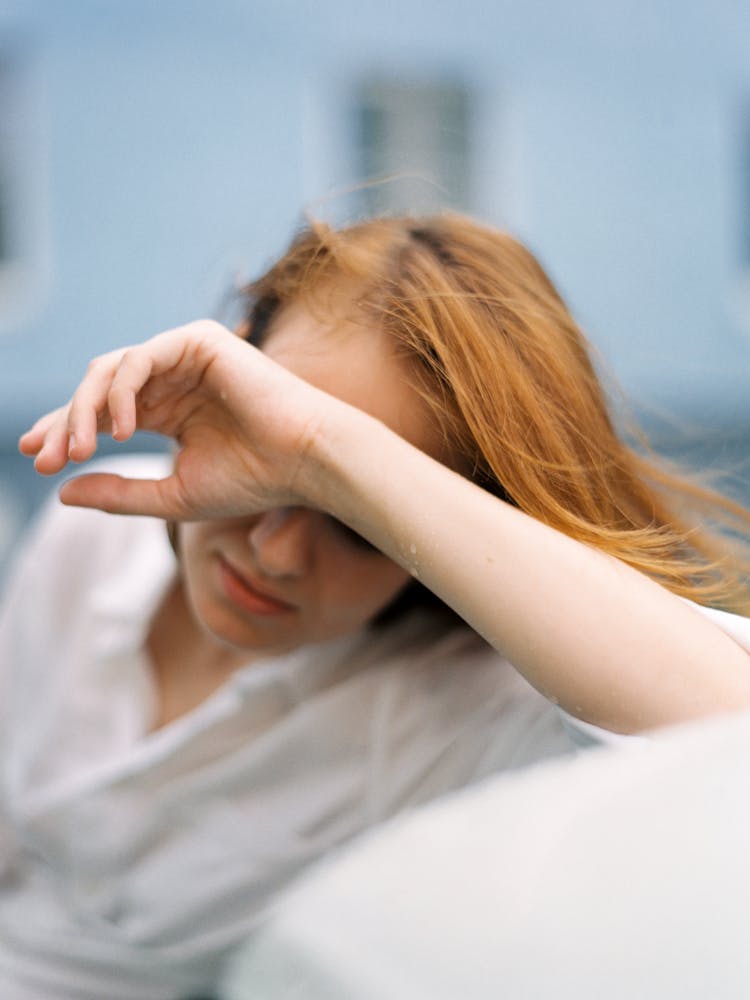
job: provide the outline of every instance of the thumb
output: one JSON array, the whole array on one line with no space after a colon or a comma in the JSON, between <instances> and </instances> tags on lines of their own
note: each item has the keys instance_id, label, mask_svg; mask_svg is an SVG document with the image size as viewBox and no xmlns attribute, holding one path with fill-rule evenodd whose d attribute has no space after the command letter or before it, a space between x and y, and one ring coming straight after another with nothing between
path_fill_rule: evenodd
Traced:
<instances>
[{"instance_id":1,"label":"thumb","mask_svg":"<svg viewBox=\"0 0 750 1000\"><path fill-rule=\"evenodd\" d=\"M60 498L63 504L98 509L109 513L150 516L165 519L189 519L191 515L179 498L176 478L172 476L160 480L146 479L131 479L108 473L95 473L76 477L66 482L60 489Z\"/></svg>"}]
</instances>

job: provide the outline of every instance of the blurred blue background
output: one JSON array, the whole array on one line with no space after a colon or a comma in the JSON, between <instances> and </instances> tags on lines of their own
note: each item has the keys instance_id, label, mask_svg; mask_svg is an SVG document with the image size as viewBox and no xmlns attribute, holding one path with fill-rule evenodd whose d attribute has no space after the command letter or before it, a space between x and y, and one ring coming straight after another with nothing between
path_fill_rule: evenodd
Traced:
<instances>
[{"instance_id":1,"label":"blurred blue background","mask_svg":"<svg viewBox=\"0 0 750 1000\"><path fill-rule=\"evenodd\" d=\"M49 487L16 452L16 437L37 415L67 398L90 356L199 316L226 317L227 290L264 267L283 247L306 210L335 220L380 210L460 208L520 235L541 258L595 345L602 368L612 373L663 451L689 455L701 466L740 467L750 448L750 5L744 0L545 0L521 3L509 0L382 0L377 4L232 0L65 0L0 1L0 567L34 506ZM362 180L404 173L402 181L362 190Z\"/></svg>"}]
</instances>

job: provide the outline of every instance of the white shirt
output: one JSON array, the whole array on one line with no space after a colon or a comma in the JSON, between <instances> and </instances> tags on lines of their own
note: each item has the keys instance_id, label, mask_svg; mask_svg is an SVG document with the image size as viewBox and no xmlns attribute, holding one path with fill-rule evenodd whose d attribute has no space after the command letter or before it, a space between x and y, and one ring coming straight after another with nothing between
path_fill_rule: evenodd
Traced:
<instances>
[{"instance_id":1,"label":"white shirt","mask_svg":"<svg viewBox=\"0 0 750 1000\"><path fill-rule=\"evenodd\" d=\"M0 996L5 1000L126 1000L181 997L210 987L227 952L248 934L276 894L296 873L347 839L400 811L501 769L515 768L571 749L573 741L558 712L467 628L440 632L432 619L418 615L385 630L373 630L250 665L240 671L198 708L156 732L155 688L143 646L150 621L177 570L162 522L67 508L53 501L39 520L12 576L0 621ZM118 469L128 475L165 476L167 458L120 459Z\"/></svg>"},{"instance_id":2,"label":"white shirt","mask_svg":"<svg viewBox=\"0 0 750 1000\"><path fill-rule=\"evenodd\" d=\"M750 894L748 766L750 762L750 712L669 729L634 751L608 750L492 778L395 819L304 876L277 904L271 917L238 954L218 995L225 1000L621 1000L746 1000L750 995L750 951L747 938L747 903ZM750 646L750 623L745 624L746 643Z\"/></svg>"}]
</instances>

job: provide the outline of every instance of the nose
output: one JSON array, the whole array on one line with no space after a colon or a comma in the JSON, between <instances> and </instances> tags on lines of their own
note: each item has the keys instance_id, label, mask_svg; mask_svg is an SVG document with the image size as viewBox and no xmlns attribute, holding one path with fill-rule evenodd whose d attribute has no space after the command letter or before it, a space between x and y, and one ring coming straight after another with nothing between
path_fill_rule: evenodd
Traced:
<instances>
[{"instance_id":1,"label":"nose","mask_svg":"<svg viewBox=\"0 0 750 1000\"><path fill-rule=\"evenodd\" d=\"M310 571L313 541L311 519L312 512L301 507L283 507L264 512L253 523L248 532L248 542L259 570L271 577L299 577Z\"/></svg>"}]
</instances>

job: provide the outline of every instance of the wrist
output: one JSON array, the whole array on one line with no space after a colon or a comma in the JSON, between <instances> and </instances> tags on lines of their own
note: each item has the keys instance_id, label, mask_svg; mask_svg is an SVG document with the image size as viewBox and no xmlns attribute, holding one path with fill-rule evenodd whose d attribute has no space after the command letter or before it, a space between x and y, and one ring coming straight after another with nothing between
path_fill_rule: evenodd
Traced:
<instances>
[{"instance_id":1,"label":"wrist","mask_svg":"<svg viewBox=\"0 0 750 1000\"><path fill-rule=\"evenodd\" d=\"M384 425L362 411L337 400L335 406L328 407L311 432L295 475L294 490L300 503L340 518L355 500L356 461L371 454L377 448L378 431L389 433Z\"/></svg>"}]
</instances>

